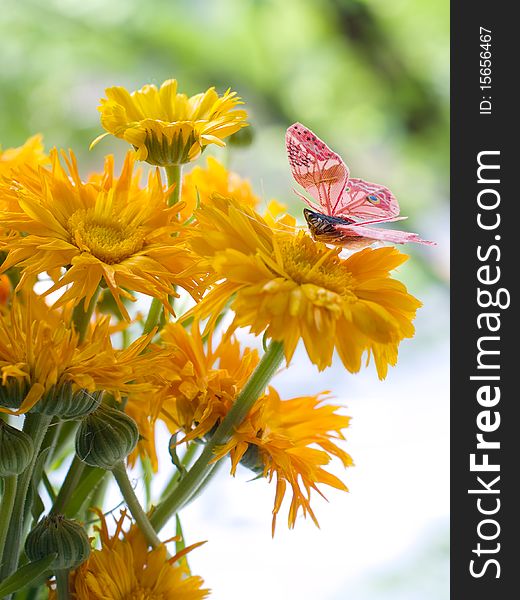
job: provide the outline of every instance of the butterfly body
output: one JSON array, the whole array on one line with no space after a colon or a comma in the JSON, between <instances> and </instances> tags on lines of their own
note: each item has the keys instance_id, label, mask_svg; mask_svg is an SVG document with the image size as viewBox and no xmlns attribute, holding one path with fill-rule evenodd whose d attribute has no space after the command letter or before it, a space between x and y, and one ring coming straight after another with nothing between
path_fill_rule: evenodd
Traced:
<instances>
[{"instance_id":1,"label":"butterfly body","mask_svg":"<svg viewBox=\"0 0 520 600\"><path fill-rule=\"evenodd\" d=\"M304 208L303 213L313 238L318 241L334 244L341 245L344 235L337 225L348 225L353 223L353 221L339 217L330 216Z\"/></svg>"},{"instance_id":2,"label":"butterfly body","mask_svg":"<svg viewBox=\"0 0 520 600\"><path fill-rule=\"evenodd\" d=\"M296 123L287 129L286 138L287 152L293 178L310 194L312 200L297 192L312 210L304 209L304 214L313 238L329 243L349 247L357 247L379 241L394 243L414 242L432 245L415 234L395 230L366 227L372 224L396 221L404 218L399 216L399 204L390 190L384 186L368 182L362 179L350 177L350 172L344 161L311 131L300 123Z\"/></svg>"}]
</instances>

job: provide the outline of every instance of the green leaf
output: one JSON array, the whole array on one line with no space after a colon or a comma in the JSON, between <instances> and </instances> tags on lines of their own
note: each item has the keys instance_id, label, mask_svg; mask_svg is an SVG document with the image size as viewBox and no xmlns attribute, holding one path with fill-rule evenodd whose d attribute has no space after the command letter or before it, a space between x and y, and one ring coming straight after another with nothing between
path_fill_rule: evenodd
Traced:
<instances>
[{"instance_id":1,"label":"green leaf","mask_svg":"<svg viewBox=\"0 0 520 600\"><path fill-rule=\"evenodd\" d=\"M35 580L48 570L50 566L57 556L57 553L53 553L41 559L24 565L0 584L0 598L21 590L28 586Z\"/></svg>"},{"instance_id":2,"label":"green leaf","mask_svg":"<svg viewBox=\"0 0 520 600\"><path fill-rule=\"evenodd\" d=\"M65 513L67 517L74 517L80 512L94 492L106 474L106 471L100 468L86 466L79 483L66 506Z\"/></svg>"},{"instance_id":3,"label":"green leaf","mask_svg":"<svg viewBox=\"0 0 520 600\"><path fill-rule=\"evenodd\" d=\"M176 553L181 552L185 547L185 543L184 536L180 519L177 513L176 516L176 535L179 539L176 541L175 545L176 549ZM189 575L191 575L191 572L187 558L186 554L179 559L179 564L185 567Z\"/></svg>"},{"instance_id":4,"label":"green leaf","mask_svg":"<svg viewBox=\"0 0 520 600\"><path fill-rule=\"evenodd\" d=\"M52 485L45 471L43 471L42 474L42 481L52 503L54 503L56 499L56 494Z\"/></svg>"}]
</instances>

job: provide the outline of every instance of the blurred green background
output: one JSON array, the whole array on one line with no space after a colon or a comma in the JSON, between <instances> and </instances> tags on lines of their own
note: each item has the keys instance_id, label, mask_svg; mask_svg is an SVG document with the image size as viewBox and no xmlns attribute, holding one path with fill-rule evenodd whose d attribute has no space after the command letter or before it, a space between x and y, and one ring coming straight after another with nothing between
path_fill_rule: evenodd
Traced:
<instances>
[{"instance_id":1,"label":"blurred green background","mask_svg":"<svg viewBox=\"0 0 520 600\"><path fill-rule=\"evenodd\" d=\"M250 179L256 192L267 202L272 196L289 205L292 214L301 215L301 202L295 197L284 148L284 130L296 120L311 128L346 160L353 175L387 185L397 195L403 214L410 217L403 227L438 242L436 249L406 246L413 258L401 271L401 278L425 303L413 347L425 356L420 366L412 361L413 348L404 355L400 372L404 382L413 370L417 380L432 379L429 365L436 364L437 373L447 373L448 298L449 82L449 3L433 0L93 0L2 0L0 6L0 145L5 148L22 144L28 136L41 131L47 147L71 147L77 153L83 173L102 168L104 154L114 152L120 159L128 147L120 140L107 138L89 152L89 142L102 132L96 108L106 86L122 85L131 90L172 77L179 79L179 90L192 95L215 85L221 93L230 86L244 98L255 132L255 142L249 149L231 151L231 168ZM417 522L417 547L399 565L377 565L362 579L345 583L332 598L438 600L447 594L447 523L444 519L431 537L420 532L433 525ZM447 421L447 399L438 402L445 389L431 385L428 393L437 404L435 418ZM226 598L226 592L213 576L214 598ZM419 401L424 390L413 392ZM294 596L281 594L272 600Z\"/></svg>"}]
</instances>

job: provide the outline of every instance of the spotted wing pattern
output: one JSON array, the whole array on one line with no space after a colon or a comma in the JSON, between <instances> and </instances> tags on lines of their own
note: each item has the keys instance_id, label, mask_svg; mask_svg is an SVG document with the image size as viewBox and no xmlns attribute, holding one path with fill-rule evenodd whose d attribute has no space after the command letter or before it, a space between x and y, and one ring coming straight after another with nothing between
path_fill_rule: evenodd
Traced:
<instances>
[{"instance_id":1,"label":"spotted wing pattern","mask_svg":"<svg viewBox=\"0 0 520 600\"><path fill-rule=\"evenodd\" d=\"M393 194L386 187L359 179L349 177L349 170L344 161L310 130L298 122L287 129L286 142L289 161L294 179L311 195L315 202L304 199L312 208L330 216L359 219L374 218L391 218L399 215L399 205Z\"/></svg>"},{"instance_id":2,"label":"spotted wing pattern","mask_svg":"<svg viewBox=\"0 0 520 600\"><path fill-rule=\"evenodd\" d=\"M346 217L352 217L360 219L386 218L391 219L399 215L400 209L397 200L389 189L381 185L368 182L362 179L356 178L350 178L341 199L335 210L335 216Z\"/></svg>"},{"instance_id":3,"label":"spotted wing pattern","mask_svg":"<svg viewBox=\"0 0 520 600\"><path fill-rule=\"evenodd\" d=\"M299 123L295 123L286 132L286 144L289 162L294 179L299 184L311 195L315 202L305 199L311 208L332 216L334 215L334 207L338 206L349 178L349 171L344 161L311 131Z\"/></svg>"}]
</instances>

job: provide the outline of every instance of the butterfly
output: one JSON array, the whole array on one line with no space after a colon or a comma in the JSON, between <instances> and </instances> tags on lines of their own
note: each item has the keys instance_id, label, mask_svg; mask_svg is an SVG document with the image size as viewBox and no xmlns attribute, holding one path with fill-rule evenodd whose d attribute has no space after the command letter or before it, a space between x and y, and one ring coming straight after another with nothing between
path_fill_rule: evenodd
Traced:
<instances>
[{"instance_id":1,"label":"butterfly","mask_svg":"<svg viewBox=\"0 0 520 600\"><path fill-rule=\"evenodd\" d=\"M415 242L434 246L434 242L423 240L416 234L402 231L367 227L372 224L398 221L407 218L399 216L400 210L397 200L389 189L381 185L368 182L362 179L350 177L349 170L344 161L310 130L298 122L289 127L286 133L286 148L293 177L311 196L313 201L296 191L311 209L305 208L303 212L313 238L326 243L353 248L367 246L377 241L393 243Z\"/></svg>"}]
</instances>

